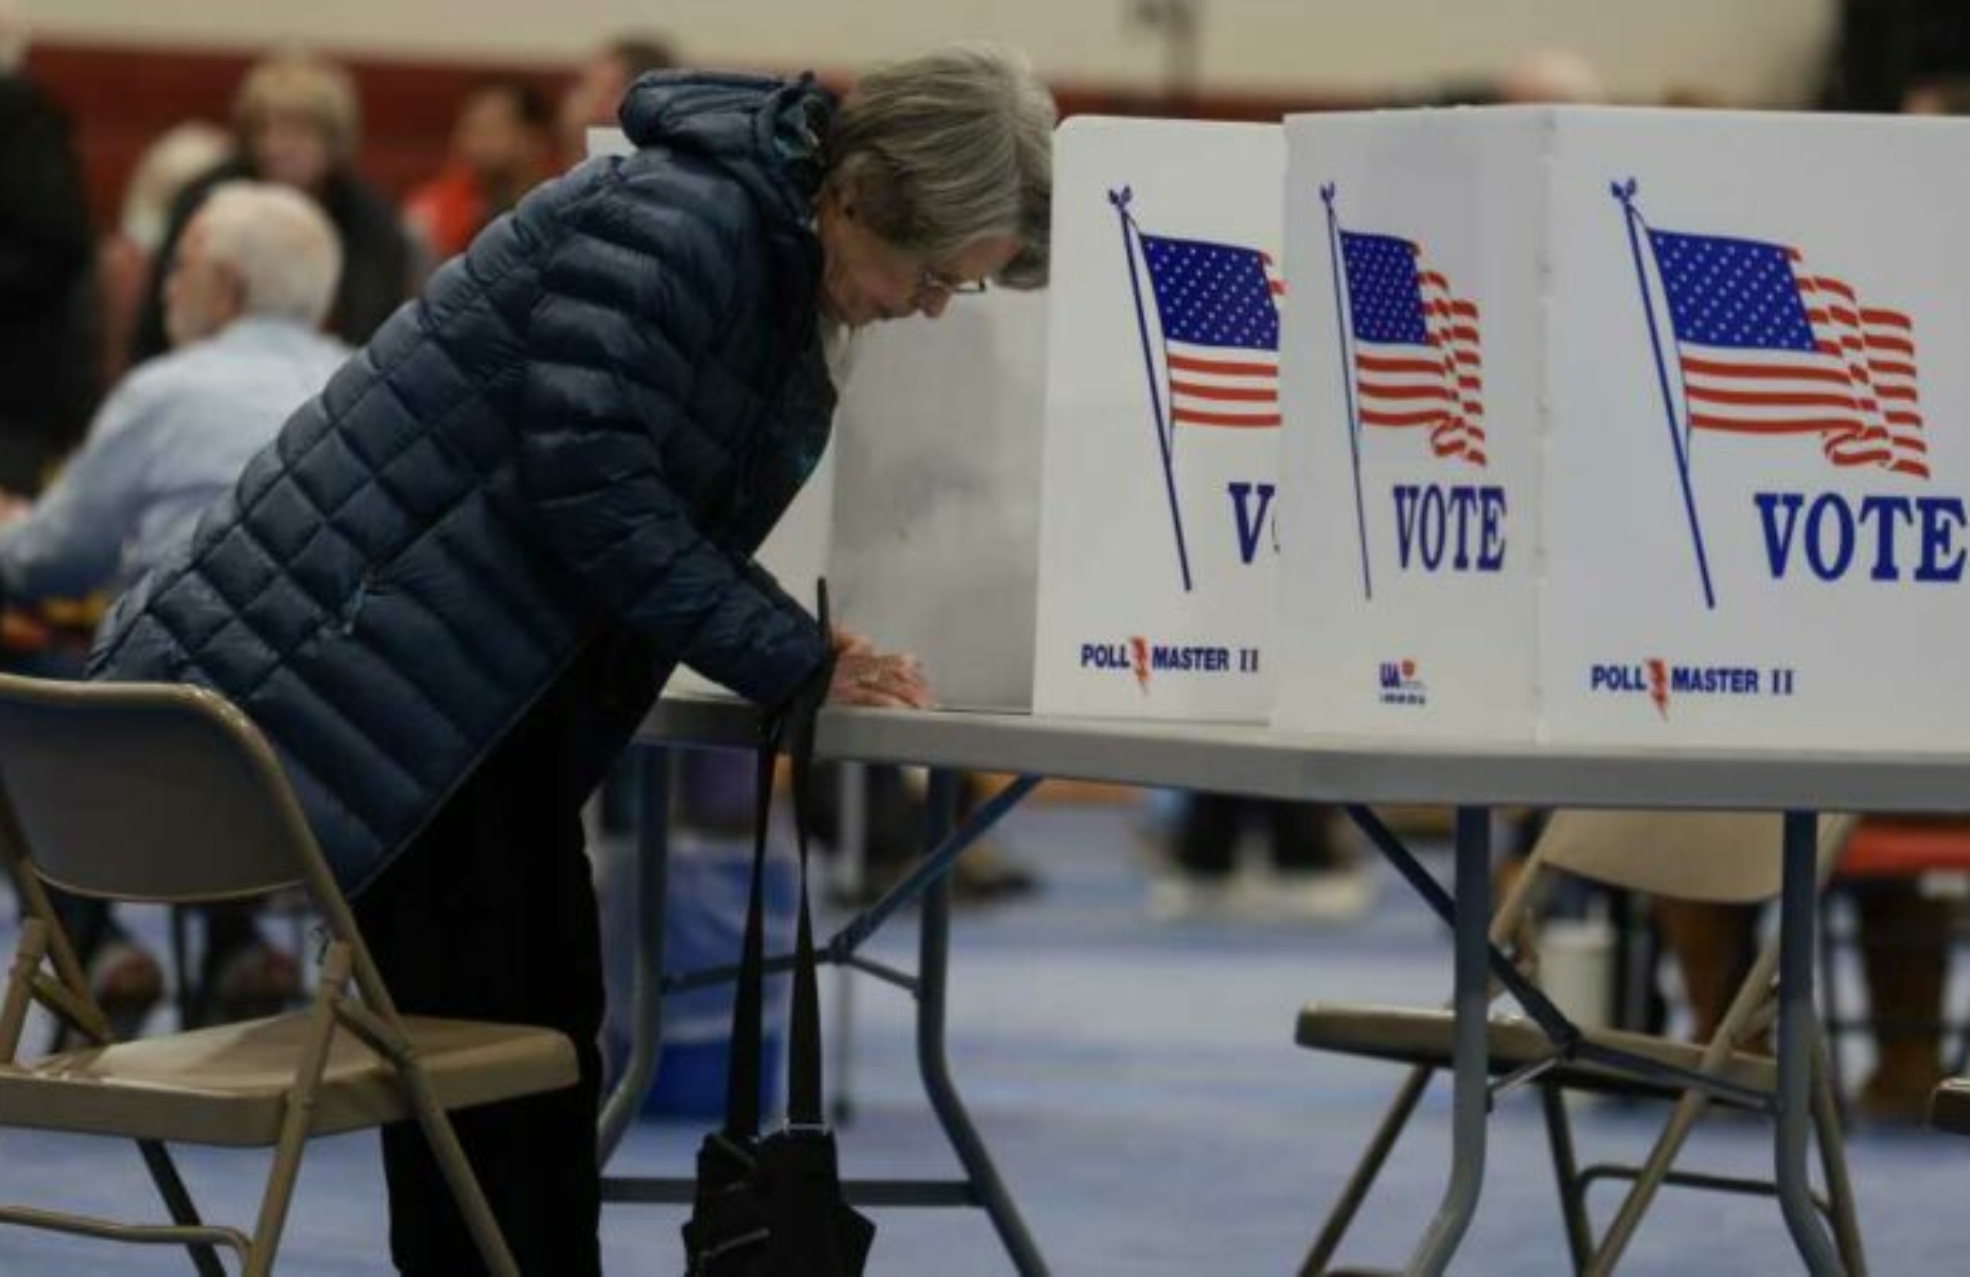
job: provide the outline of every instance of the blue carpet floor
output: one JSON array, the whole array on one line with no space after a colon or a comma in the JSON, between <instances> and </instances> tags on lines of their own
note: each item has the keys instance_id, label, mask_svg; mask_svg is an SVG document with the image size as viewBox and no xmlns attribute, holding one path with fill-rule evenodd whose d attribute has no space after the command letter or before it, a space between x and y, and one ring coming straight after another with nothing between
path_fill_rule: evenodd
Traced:
<instances>
[{"instance_id":1,"label":"blue carpet floor","mask_svg":"<svg viewBox=\"0 0 1970 1277\"><path fill-rule=\"evenodd\" d=\"M1434 1004L1448 991L1448 947L1442 929L1390 875L1371 914L1357 923L1297 931L1219 923L1157 924L1146 921L1134 814L1111 808L1039 808L1013 816L1004 842L1045 874L1046 890L1036 901L960 915L954 941L950 1055L973 1114L1054 1273L1186 1277L1290 1273L1399 1076L1391 1067L1308 1054L1290 1043L1294 1010L1308 997ZM1970 1143L1930 1133L1859 1130L1849 1144L1873 1273L1886 1275L1970 1271L1970 1219L1956 1212L1970 1186ZM956 1166L923 1105L914 1072L909 1002L897 990L865 981L855 987L849 1086L855 1115L842 1134L845 1168L853 1175L944 1175ZM1508 1096L1493 1119L1484 1200L1453 1272L1522 1277L1568 1271L1543 1136L1531 1097ZM372 1137L328 1139L310 1147L279 1271L299 1277L387 1272L384 1211ZM1660 1201L1622 1272L1679 1276L1802 1271L1773 1202L1674 1192ZM0 1198L145 1213L152 1204L135 1152L117 1143L0 1133ZM1448 1170L1448 1095L1430 1096L1343 1257L1355 1263L1399 1266L1440 1196ZM983 1277L1011 1271L988 1222L975 1210L881 1210L872 1272L893 1277ZM0 1275L163 1274L190 1271L182 1255L9 1230L0 1234ZM667 1208L606 1207L603 1244L612 1275L679 1273L678 1212ZM264 1158L186 1150L186 1172L211 1217L250 1222ZM1578 1111L1582 1158L1632 1155L1647 1144L1661 1110L1590 1102ZM1687 1160L1734 1173L1762 1173L1771 1157L1765 1125L1737 1117L1701 1129ZM686 1168L699 1124L658 1121L638 1125L615 1164L624 1171L676 1173ZM906 916L873 945L873 956L907 967L914 959L914 928ZM139 915L138 929L156 935L158 919Z\"/></svg>"}]
</instances>

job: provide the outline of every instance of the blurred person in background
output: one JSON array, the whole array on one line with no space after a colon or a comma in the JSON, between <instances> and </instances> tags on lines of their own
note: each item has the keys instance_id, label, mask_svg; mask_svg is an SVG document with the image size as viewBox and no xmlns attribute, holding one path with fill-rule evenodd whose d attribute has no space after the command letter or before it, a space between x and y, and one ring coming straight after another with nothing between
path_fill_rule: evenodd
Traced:
<instances>
[{"instance_id":1,"label":"blurred person in background","mask_svg":"<svg viewBox=\"0 0 1970 1277\"><path fill-rule=\"evenodd\" d=\"M167 324L175 350L135 369L108 396L80 448L37 501L8 500L0 524L0 602L9 607L121 589L188 540L198 515L231 486L250 457L265 446L291 412L319 389L350 352L318 331L334 292L341 254L333 229L312 202L289 188L264 183L229 182L214 188L179 239L165 287ZM247 906L205 908L205 947L194 1019L240 1020L277 1011L299 991L299 972L292 958L264 942ZM93 990L121 1036L133 1036L164 990L160 966L115 925L104 903L59 897L66 925L90 970Z\"/></svg>"},{"instance_id":2,"label":"blurred person in background","mask_svg":"<svg viewBox=\"0 0 1970 1277\"><path fill-rule=\"evenodd\" d=\"M1952 75L1926 75L1916 78L1905 90L1902 102L1902 114L1942 116L1970 116L1970 74L1959 73Z\"/></svg>"},{"instance_id":3,"label":"blurred person in background","mask_svg":"<svg viewBox=\"0 0 1970 1277\"><path fill-rule=\"evenodd\" d=\"M84 186L67 118L51 100L25 77L26 32L10 0L0 0L0 297L0 489L30 493L38 490L48 469L78 441L100 394L98 307L93 265L94 243Z\"/></svg>"},{"instance_id":4,"label":"blurred person in background","mask_svg":"<svg viewBox=\"0 0 1970 1277\"><path fill-rule=\"evenodd\" d=\"M328 322L329 330L353 345L362 344L415 289L417 259L411 238L391 200L357 176L353 164L361 126L355 85L345 69L310 54L287 53L264 60L250 69L236 94L233 113L236 154L188 186L171 209L158 260L169 261L178 236L208 192L219 183L239 179L261 180L288 186L313 198L336 228L342 252L342 274ZM133 333L131 356L133 364L167 349L161 274L154 270Z\"/></svg>"},{"instance_id":5,"label":"blurred person in background","mask_svg":"<svg viewBox=\"0 0 1970 1277\"><path fill-rule=\"evenodd\" d=\"M1498 73L1486 78L1448 83L1427 94L1422 104L1436 106L1472 105L1599 104L1609 101L1602 79L1590 61L1574 50L1558 47L1533 49L1518 55Z\"/></svg>"},{"instance_id":6,"label":"blurred person in background","mask_svg":"<svg viewBox=\"0 0 1970 1277\"><path fill-rule=\"evenodd\" d=\"M1260 922L1343 922L1359 918L1373 906L1379 884L1371 864L1365 863L1352 842L1335 836L1333 807L1322 804L1257 799L1197 791L1183 795L1167 869L1152 879L1148 905L1150 917L1167 922L1218 917ZM1241 842L1254 827L1266 853L1257 864L1241 864Z\"/></svg>"},{"instance_id":7,"label":"blurred person in background","mask_svg":"<svg viewBox=\"0 0 1970 1277\"><path fill-rule=\"evenodd\" d=\"M1600 75L1590 61L1577 51L1564 48L1547 48L1529 51L1513 61L1499 78L1497 85L1497 101L1502 104L1556 104L1588 105L1606 103L1608 96Z\"/></svg>"},{"instance_id":8,"label":"blurred person in background","mask_svg":"<svg viewBox=\"0 0 1970 1277\"><path fill-rule=\"evenodd\" d=\"M829 892L830 902L843 907L864 907L877 901L912 871L925 853L929 811L921 776L897 765L869 763L851 771L831 761L814 764L811 809L812 830L824 854L861 854L852 874L839 865ZM1005 903L1037 893L1043 878L989 832L974 842L954 864L948 877L951 901L959 906ZM844 847L843 775L859 775L862 788L864 842L860 848ZM986 777L968 772L958 774L959 789L956 816L961 823L993 795ZM731 806L726 830L737 833L738 806ZM680 821L690 813L683 799L689 787L679 786ZM743 793L751 795L753 781L745 776Z\"/></svg>"},{"instance_id":9,"label":"blurred person in background","mask_svg":"<svg viewBox=\"0 0 1970 1277\"><path fill-rule=\"evenodd\" d=\"M189 121L170 128L147 147L128 179L118 224L97 249L103 302L104 385L112 385L127 370L134 324L163 242L172 206L189 183L205 175L232 154L231 136L222 127L202 121Z\"/></svg>"},{"instance_id":10,"label":"blurred person in background","mask_svg":"<svg viewBox=\"0 0 1970 1277\"><path fill-rule=\"evenodd\" d=\"M590 127L616 127L619 108L629 87L645 73L678 65L672 44L662 38L647 34L625 34L610 40L580 65L565 91L558 108L558 132L563 164L574 164L587 156L586 132Z\"/></svg>"},{"instance_id":11,"label":"blurred person in background","mask_svg":"<svg viewBox=\"0 0 1970 1277\"><path fill-rule=\"evenodd\" d=\"M519 79L494 79L470 89L457 116L446 167L437 177L414 190L405 201L405 217L433 260L444 260L462 251L485 225L512 207L524 193L548 175L554 141L552 112L545 97L533 86Z\"/></svg>"},{"instance_id":12,"label":"blurred person in background","mask_svg":"<svg viewBox=\"0 0 1970 1277\"><path fill-rule=\"evenodd\" d=\"M349 891L369 950L403 1012L544 1025L569 1037L581 1072L568 1090L460 1112L454 1125L523 1272L573 1277L600 1273L597 1138L602 997L596 905L580 812L680 662L770 710L807 688L844 704L927 707L930 691L916 660L822 626L751 557L820 459L837 399L829 358L858 326L917 314L936 319L964 293L1045 282L1054 103L1023 60L965 47L870 71L840 102L811 80L680 73L641 79L621 112L633 153L582 165L535 190L487 230L294 416L181 548L119 599L92 656L92 678L197 682L231 699L269 738L330 864ZM393 1257L404 1275L460 1277L483 1269L433 1156L413 1123L383 1132Z\"/></svg>"}]
</instances>

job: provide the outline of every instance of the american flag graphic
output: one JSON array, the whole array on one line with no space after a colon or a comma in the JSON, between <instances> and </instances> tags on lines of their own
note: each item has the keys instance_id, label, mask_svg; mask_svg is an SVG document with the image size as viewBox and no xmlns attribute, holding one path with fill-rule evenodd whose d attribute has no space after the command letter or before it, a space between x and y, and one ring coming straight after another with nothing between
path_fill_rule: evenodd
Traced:
<instances>
[{"instance_id":1,"label":"american flag graphic","mask_svg":"<svg viewBox=\"0 0 1970 1277\"><path fill-rule=\"evenodd\" d=\"M1218 243L1139 234L1151 281L1164 345L1171 425L1275 429L1281 422L1278 387L1279 303L1285 287L1269 255L1257 250Z\"/></svg>"},{"instance_id":2,"label":"american flag graphic","mask_svg":"<svg viewBox=\"0 0 1970 1277\"><path fill-rule=\"evenodd\" d=\"M1811 273L1793 247L1751 240L1650 230L1649 235L1665 293L1680 360L1688 428L1758 435L1818 435L1826 459L1838 467L1869 466L1926 478L1929 472L1919 400L1913 326L1907 314L1864 306L1853 288L1838 279Z\"/></svg>"},{"instance_id":3,"label":"american flag graphic","mask_svg":"<svg viewBox=\"0 0 1970 1277\"><path fill-rule=\"evenodd\" d=\"M1427 266L1417 243L1396 236L1340 231L1361 426L1427 429L1433 454L1484 466L1486 459L1479 310L1473 301L1455 296L1445 276Z\"/></svg>"}]
</instances>

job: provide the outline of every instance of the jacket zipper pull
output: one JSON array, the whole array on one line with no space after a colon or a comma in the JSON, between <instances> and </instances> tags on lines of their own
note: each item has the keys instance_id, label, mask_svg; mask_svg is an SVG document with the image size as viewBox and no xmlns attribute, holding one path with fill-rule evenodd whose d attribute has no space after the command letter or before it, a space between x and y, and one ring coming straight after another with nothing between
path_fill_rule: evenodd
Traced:
<instances>
[{"instance_id":1,"label":"jacket zipper pull","mask_svg":"<svg viewBox=\"0 0 1970 1277\"><path fill-rule=\"evenodd\" d=\"M353 635L361 612L375 583L376 575L373 569L365 572L356 590L343 610L341 632L345 637Z\"/></svg>"}]
</instances>

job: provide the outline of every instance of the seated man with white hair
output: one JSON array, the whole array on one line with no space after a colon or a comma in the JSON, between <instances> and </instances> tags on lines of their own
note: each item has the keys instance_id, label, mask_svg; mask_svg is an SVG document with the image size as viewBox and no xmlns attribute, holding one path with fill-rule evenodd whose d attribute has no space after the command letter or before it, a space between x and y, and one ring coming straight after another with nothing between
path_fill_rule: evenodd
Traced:
<instances>
[{"instance_id":1,"label":"seated man with white hair","mask_svg":"<svg viewBox=\"0 0 1970 1277\"><path fill-rule=\"evenodd\" d=\"M241 181L220 187L199 210L176 249L166 287L167 324L173 350L132 370L103 403L81 447L37 502L13 501L0 516L0 602L10 606L122 590L190 534L202 510L231 488L248 460L271 441L291 412L319 391L350 351L318 331L335 293L342 255L333 227L311 201L291 189ZM242 1018L283 1002L299 985L294 963L262 942L248 915L209 909L203 988L223 1018ZM93 983L121 1030L134 1030L162 993L162 976L155 962L110 928L104 911L76 903L63 911L78 943L92 950Z\"/></svg>"}]
</instances>

